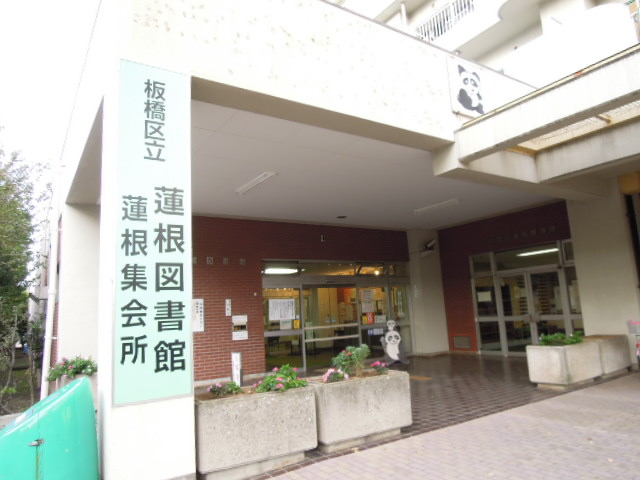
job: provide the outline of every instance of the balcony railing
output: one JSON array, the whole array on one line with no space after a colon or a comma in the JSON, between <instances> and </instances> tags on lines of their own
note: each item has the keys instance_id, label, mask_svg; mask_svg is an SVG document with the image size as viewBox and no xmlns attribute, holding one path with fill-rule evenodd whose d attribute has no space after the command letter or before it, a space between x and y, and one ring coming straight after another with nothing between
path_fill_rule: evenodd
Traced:
<instances>
[{"instance_id":1,"label":"balcony railing","mask_svg":"<svg viewBox=\"0 0 640 480\"><path fill-rule=\"evenodd\" d=\"M451 29L463 18L475 10L475 0L456 0L444 6L433 15L423 24L416 28L416 35L423 40L431 42L444 34Z\"/></svg>"}]
</instances>

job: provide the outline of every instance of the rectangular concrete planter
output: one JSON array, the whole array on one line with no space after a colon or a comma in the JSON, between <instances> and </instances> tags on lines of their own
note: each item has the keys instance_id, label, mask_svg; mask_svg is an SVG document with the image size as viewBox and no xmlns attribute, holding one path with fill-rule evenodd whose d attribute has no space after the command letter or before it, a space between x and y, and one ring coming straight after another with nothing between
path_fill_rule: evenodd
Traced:
<instances>
[{"instance_id":1,"label":"rectangular concrete planter","mask_svg":"<svg viewBox=\"0 0 640 480\"><path fill-rule=\"evenodd\" d=\"M541 386L570 386L602 376L603 372L600 357L599 346L597 342L584 342L576 344L561 346L546 346L530 345L526 347L526 354L530 381Z\"/></svg>"},{"instance_id":2,"label":"rectangular concrete planter","mask_svg":"<svg viewBox=\"0 0 640 480\"><path fill-rule=\"evenodd\" d=\"M599 347L600 359L602 369L604 377L618 374L628 370L632 364L631 360L628 337L625 335L594 335L585 337L585 341L597 342Z\"/></svg>"},{"instance_id":3,"label":"rectangular concrete planter","mask_svg":"<svg viewBox=\"0 0 640 480\"><path fill-rule=\"evenodd\" d=\"M196 425L196 456L198 479L215 479L234 480L246 478L302 460L305 451L317 447L316 414L313 389L309 387L293 389L280 393L243 394L219 399L196 399L195 409Z\"/></svg>"},{"instance_id":4,"label":"rectangular concrete planter","mask_svg":"<svg viewBox=\"0 0 640 480\"><path fill-rule=\"evenodd\" d=\"M312 382L316 400L318 432L318 441L322 450L328 452L349 448L367 442L399 434L402 427L411 425L412 419L409 375L405 372L390 371L386 374L352 379L330 383Z\"/></svg>"}]
</instances>

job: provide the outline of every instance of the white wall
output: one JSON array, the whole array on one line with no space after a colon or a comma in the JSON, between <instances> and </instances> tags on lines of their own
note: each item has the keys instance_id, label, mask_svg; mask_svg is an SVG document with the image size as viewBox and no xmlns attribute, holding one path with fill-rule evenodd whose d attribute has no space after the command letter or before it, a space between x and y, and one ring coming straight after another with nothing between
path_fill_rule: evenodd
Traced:
<instances>
[{"instance_id":1,"label":"white wall","mask_svg":"<svg viewBox=\"0 0 640 480\"><path fill-rule=\"evenodd\" d=\"M62 226L60 251L59 293L58 318L58 357L89 356L98 360L98 276L99 242L99 208L95 206L80 206L64 205L62 212Z\"/></svg>"},{"instance_id":2,"label":"white wall","mask_svg":"<svg viewBox=\"0 0 640 480\"><path fill-rule=\"evenodd\" d=\"M439 253L437 243L437 232L426 230L407 231L410 257L410 269L412 304L413 343L413 354L429 354L449 351L447 331L447 325L442 284ZM423 245L430 239L436 239L435 251L427 256L421 255Z\"/></svg>"},{"instance_id":3,"label":"white wall","mask_svg":"<svg viewBox=\"0 0 640 480\"><path fill-rule=\"evenodd\" d=\"M623 195L619 193L616 182L611 180L611 195L605 199L581 203L568 201L567 205L573 241L576 267L586 335L605 334L627 334L627 319L640 320L640 297L638 287L638 280Z\"/></svg>"}]
</instances>

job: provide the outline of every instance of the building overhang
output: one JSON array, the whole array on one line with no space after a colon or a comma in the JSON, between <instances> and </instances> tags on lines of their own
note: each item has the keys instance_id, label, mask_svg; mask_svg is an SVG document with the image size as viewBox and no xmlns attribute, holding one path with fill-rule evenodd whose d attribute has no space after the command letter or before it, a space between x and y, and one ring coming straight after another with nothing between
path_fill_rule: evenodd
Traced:
<instances>
[{"instance_id":1,"label":"building overhang","mask_svg":"<svg viewBox=\"0 0 640 480\"><path fill-rule=\"evenodd\" d=\"M640 154L640 137L637 133L640 119L640 44L616 55L466 123L455 134L455 144L440 151L436 156L434 167L436 175L494 184L511 185L517 184L529 190L575 200L586 200L608 194L608 178L636 170Z\"/></svg>"}]
</instances>

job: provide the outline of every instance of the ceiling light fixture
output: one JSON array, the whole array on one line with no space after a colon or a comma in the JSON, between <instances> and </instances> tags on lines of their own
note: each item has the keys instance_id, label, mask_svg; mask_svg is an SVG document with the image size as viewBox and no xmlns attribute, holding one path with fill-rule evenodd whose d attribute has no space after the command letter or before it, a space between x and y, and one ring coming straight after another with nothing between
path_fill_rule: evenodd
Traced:
<instances>
[{"instance_id":1,"label":"ceiling light fixture","mask_svg":"<svg viewBox=\"0 0 640 480\"><path fill-rule=\"evenodd\" d=\"M445 207L454 205L459 204L459 199L453 198L448 200L438 203L417 209L412 212L416 215L420 215L430 211Z\"/></svg>"},{"instance_id":2,"label":"ceiling light fixture","mask_svg":"<svg viewBox=\"0 0 640 480\"><path fill-rule=\"evenodd\" d=\"M545 249L528 252L520 253L516 255L519 257L523 257L537 255L556 252L558 251L558 248L548 248L550 249Z\"/></svg>"},{"instance_id":3,"label":"ceiling light fixture","mask_svg":"<svg viewBox=\"0 0 640 480\"><path fill-rule=\"evenodd\" d=\"M245 184L239 187L235 191L235 193L243 195L255 187L265 182L277 174L274 172L264 172Z\"/></svg>"},{"instance_id":4,"label":"ceiling light fixture","mask_svg":"<svg viewBox=\"0 0 640 480\"><path fill-rule=\"evenodd\" d=\"M297 268L275 267L269 267L265 269L264 273L267 274L284 275L293 274L298 272Z\"/></svg>"}]
</instances>

